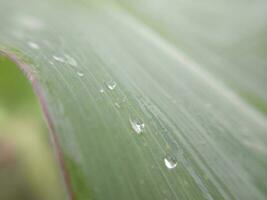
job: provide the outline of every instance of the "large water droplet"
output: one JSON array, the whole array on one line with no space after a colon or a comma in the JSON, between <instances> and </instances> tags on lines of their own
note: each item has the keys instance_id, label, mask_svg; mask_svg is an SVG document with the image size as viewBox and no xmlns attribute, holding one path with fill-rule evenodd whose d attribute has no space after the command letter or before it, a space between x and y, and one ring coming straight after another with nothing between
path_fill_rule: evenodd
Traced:
<instances>
[{"instance_id":1,"label":"large water droplet","mask_svg":"<svg viewBox=\"0 0 267 200\"><path fill-rule=\"evenodd\" d=\"M36 50L40 49L39 45L33 42L29 41L28 43L27 41L28 46L33 49L37 49Z\"/></svg>"},{"instance_id":2,"label":"large water droplet","mask_svg":"<svg viewBox=\"0 0 267 200\"><path fill-rule=\"evenodd\" d=\"M141 120L135 120L129 119L132 129L138 134L140 134L144 131L145 125Z\"/></svg>"},{"instance_id":3,"label":"large water droplet","mask_svg":"<svg viewBox=\"0 0 267 200\"><path fill-rule=\"evenodd\" d=\"M84 75L85 74L81 72L77 72L77 74L79 77L83 77Z\"/></svg>"},{"instance_id":4,"label":"large water droplet","mask_svg":"<svg viewBox=\"0 0 267 200\"><path fill-rule=\"evenodd\" d=\"M116 88L117 84L115 81L111 80L112 81L107 81L106 84L108 88L108 89L113 90Z\"/></svg>"},{"instance_id":5,"label":"large water droplet","mask_svg":"<svg viewBox=\"0 0 267 200\"><path fill-rule=\"evenodd\" d=\"M174 157L168 156L167 155L164 159L165 166L169 169L174 169L177 165L177 161Z\"/></svg>"}]
</instances>

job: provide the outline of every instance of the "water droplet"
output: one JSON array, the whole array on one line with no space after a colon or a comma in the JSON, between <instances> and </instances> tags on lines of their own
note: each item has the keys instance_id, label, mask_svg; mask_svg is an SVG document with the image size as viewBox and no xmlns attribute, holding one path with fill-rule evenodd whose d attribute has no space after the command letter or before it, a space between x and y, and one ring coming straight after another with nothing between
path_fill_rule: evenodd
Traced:
<instances>
[{"instance_id":1,"label":"water droplet","mask_svg":"<svg viewBox=\"0 0 267 200\"><path fill-rule=\"evenodd\" d=\"M170 156L166 156L164 159L165 166L169 169L173 169L177 166L177 162L175 158Z\"/></svg>"},{"instance_id":2,"label":"water droplet","mask_svg":"<svg viewBox=\"0 0 267 200\"><path fill-rule=\"evenodd\" d=\"M56 61L69 64L70 65L76 67L77 65L77 63L75 59L68 55L64 55L64 57L54 55L53 57Z\"/></svg>"},{"instance_id":3,"label":"water droplet","mask_svg":"<svg viewBox=\"0 0 267 200\"><path fill-rule=\"evenodd\" d=\"M117 102L115 102L114 105L118 108L120 108L121 107L119 103Z\"/></svg>"},{"instance_id":4,"label":"water droplet","mask_svg":"<svg viewBox=\"0 0 267 200\"><path fill-rule=\"evenodd\" d=\"M81 72L77 72L77 74L79 77L83 77L85 75Z\"/></svg>"},{"instance_id":5,"label":"water droplet","mask_svg":"<svg viewBox=\"0 0 267 200\"><path fill-rule=\"evenodd\" d=\"M106 82L107 87L111 90L114 90L116 88L117 84L115 81L111 80L111 81Z\"/></svg>"},{"instance_id":6,"label":"water droplet","mask_svg":"<svg viewBox=\"0 0 267 200\"><path fill-rule=\"evenodd\" d=\"M77 61L72 57L68 55L64 55L66 59L66 62L72 66L76 67L77 65Z\"/></svg>"},{"instance_id":7,"label":"water droplet","mask_svg":"<svg viewBox=\"0 0 267 200\"><path fill-rule=\"evenodd\" d=\"M33 42L30 41L27 43L30 48L38 50L39 49L40 49L39 45Z\"/></svg>"},{"instance_id":8,"label":"water droplet","mask_svg":"<svg viewBox=\"0 0 267 200\"><path fill-rule=\"evenodd\" d=\"M100 93L104 93L105 92L103 88L101 88L100 91Z\"/></svg>"},{"instance_id":9,"label":"water droplet","mask_svg":"<svg viewBox=\"0 0 267 200\"><path fill-rule=\"evenodd\" d=\"M64 63L62 62L65 62L65 59L62 57L56 56L54 55L53 57L56 61Z\"/></svg>"},{"instance_id":10,"label":"water droplet","mask_svg":"<svg viewBox=\"0 0 267 200\"><path fill-rule=\"evenodd\" d=\"M142 121L138 120L135 120L129 119L132 129L138 134L141 134L143 131L145 127L145 125Z\"/></svg>"}]
</instances>

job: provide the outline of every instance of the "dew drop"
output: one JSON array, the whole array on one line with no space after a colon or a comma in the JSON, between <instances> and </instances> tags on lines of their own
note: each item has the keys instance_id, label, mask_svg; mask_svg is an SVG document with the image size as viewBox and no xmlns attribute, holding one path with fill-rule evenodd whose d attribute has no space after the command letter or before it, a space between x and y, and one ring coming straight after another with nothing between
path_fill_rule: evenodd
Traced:
<instances>
[{"instance_id":1,"label":"dew drop","mask_svg":"<svg viewBox=\"0 0 267 200\"><path fill-rule=\"evenodd\" d=\"M138 120L135 120L129 119L132 129L138 134L140 134L144 131L145 125L142 121Z\"/></svg>"},{"instance_id":2,"label":"dew drop","mask_svg":"<svg viewBox=\"0 0 267 200\"><path fill-rule=\"evenodd\" d=\"M117 102L115 102L114 105L118 108L120 108L121 107L119 103Z\"/></svg>"},{"instance_id":3,"label":"dew drop","mask_svg":"<svg viewBox=\"0 0 267 200\"><path fill-rule=\"evenodd\" d=\"M79 77L83 77L85 75L81 72L77 72L77 74Z\"/></svg>"},{"instance_id":4,"label":"dew drop","mask_svg":"<svg viewBox=\"0 0 267 200\"><path fill-rule=\"evenodd\" d=\"M66 59L66 62L72 66L76 67L77 65L77 61L72 57L68 55L64 55Z\"/></svg>"},{"instance_id":5,"label":"dew drop","mask_svg":"<svg viewBox=\"0 0 267 200\"><path fill-rule=\"evenodd\" d=\"M30 48L38 50L39 49L40 49L39 45L33 42L30 41L27 43Z\"/></svg>"},{"instance_id":6,"label":"dew drop","mask_svg":"<svg viewBox=\"0 0 267 200\"><path fill-rule=\"evenodd\" d=\"M104 93L105 92L103 88L101 88L100 91L100 93Z\"/></svg>"},{"instance_id":7,"label":"dew drop","mask_svg":"<svg viewBox=\"0 0 267 200\"><path fill-rule=\"evenodd\" d=\"M62 62L65 62L65 59L62 57L56 56L54 55L53 57L56 61L64 63Z\"/></svg>"},{"instance_id":8,"label":"dew drop","mask_svg":"<svg viewBox=\"0 0 267 200\"><path fill-rule=\"evenodd\" d=\"M111 81L106 82L106 84L108 88L108 89L113 90L116 88L117 84L115 81L111 80Z\"/></svg>"},{"instance_id":9,"label":"dew drop","mask_svg":"<svg viewBox=\"0 0 267 200\"><path fill-rule=\"evenodd\" d=\"M77 64L76 60L72 57L68 55L64 55L64 57L62 57L54 55L53 57L56 61L69 64L70 65L76 67L77 65Z\"/></svg>"},{"instance_id":10,"label":"dew drop","mask_svg":"<svg viewBox=\"0 0 267 200\"><path fill-rule=\"evenodd\" d=\"M177 166L177 162L175 158L170 156L166 156L164 159L165 166L169 169L173 169Z\"/></svg>"}]
</instances>

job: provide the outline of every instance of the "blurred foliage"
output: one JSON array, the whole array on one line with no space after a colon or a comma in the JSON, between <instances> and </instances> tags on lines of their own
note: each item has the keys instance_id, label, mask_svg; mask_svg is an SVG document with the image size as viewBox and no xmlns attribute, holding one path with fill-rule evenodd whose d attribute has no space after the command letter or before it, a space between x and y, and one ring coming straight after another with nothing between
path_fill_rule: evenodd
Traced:
<instances>
[{"instance_id":1,"label":"blurred foliage","mask_svg":"<svg viewBox=\"0 0 267 200\"><path fill-rule=\"evenodd\" d=\"M56 168L55 160L51 151L52 148L48 136L46 127L44 124L38 103L30 85L21 71L10 61L4 57L0 57L0 144L0 199L11 200L58 200L63 199L63 191L60 180L58 171Z\"/></svg>"},{"instance_id":2,"label":"blurred foliage","mask_svg":"<svg viewBox=\"0 0 267 200\"><path fill-rule=\"evenodd\" d=\"M10 110L14 110L19 109L22 105L24 106L30 103L32 104L36 104L36 101L33 95L32 90L27 81L25 81L25 77L17 68L14 64L3 57L0 57L1 68L0 91L0 102L1 106L4 106ZM36 105L32 105L36 108L31 109L33 110L37 110Z\"/></svg>"}]
</instances>

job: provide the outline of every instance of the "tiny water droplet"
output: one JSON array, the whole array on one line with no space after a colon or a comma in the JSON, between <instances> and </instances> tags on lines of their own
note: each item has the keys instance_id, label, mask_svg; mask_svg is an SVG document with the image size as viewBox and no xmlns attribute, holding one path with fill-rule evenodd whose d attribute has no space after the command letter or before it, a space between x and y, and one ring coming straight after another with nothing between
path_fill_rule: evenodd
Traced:
<instances>
[{"instance_id":1,"label":"tiny water droplet","mask_svg":"<svg viewBox=\"0 0 267 200\"><path fill-rule=\"evenodd\" d=\"M53 57L56 61L64 63L62 62L65 62L65 59L61 57L53 55Z\"/></svg>"},{"instance_id":2,"label":"tiny water droplet","mask_svg":"<svg viewBox=\"0 0 267 200\"><path fill-rule=\"evenodd\" d=\"M39 49L40 49L39 45L33 42L30 41L27 43L30 48L38 50Z\"/></svg>"},{"instance_id":3,"label":"tiny water droplet","mask_svg":"<svg viewBox=\"0 0 267 200\"><path fill-rule=\"evenodd\" d=\"M124 107L124 109L127 101L127 99L124 95L123 97L117 98L117 100L114 104L117 108L121 108Z\"/></svg>"},{"instance_id":4,"label":"tiny water droplet","mask_svg":"<svg viewBox=\"0 0 267 200\"><path fill-rule=\"evenodd\" d=\"M100 93L104 93L105 92L103 88L101 88L100 91Z\"/></svg>"},{"instance_id":5,"label":"tiny water droplet","mask_svg":"<svg viewBox=\"0 0 267 200\"><path fill-rule=\"evenodd\" d=\"M77 74L79 77L83 77L85 75L81 72L77 72Z\"/></svg>"},{"instance_id":6,"label":"tiny water droplet","mask_svg":"<svg viewBox=\"0 0 267 200\"><path fill-rule=\"evenodd\" d=\"M77 61L72 57L66 54L67 55L64 55L66 59L66 62L72 66L76 67L77 65Z\"/></svg>"},{"instance_id":7,"label":"tiny water droplet","mask_svg":"<svg viewBox=\"0 0 267 200\"><path fill-rule=\"evenodd\" d=\"M115 102L114 105L118 108L120 108L121 107L119 103L117 102Z\"/></svg>"},{"instance_id":8,"label":"tiny water droplet","mask_svg":"<svg viewBox=\"0 0 267 200\"><path fill-rule=\"evenodd\" d=\"M145 125L142 121L138 120L135 120L129 119L132 129L138 134L141 134L143 131L145 127Z\"/></svg>"},{"instance_id":9,"label":"tiny water droplet","mask_svg":"<svg viewBox=\"0 0 267 200\"><path fill-rule=\"evenodd\" d=\"M114 90L116 88L117 84L115 81L111 80L111 81L106 82L107 87L111 90Z\"/></svg>"},{"instance_id":10,"label":"tiny water droplet","mask_svg":"<svg viewBox=\"0 0 267 200\"><path fill-rule=\"evenodd\" d=\"M177 162L175 158L170 156L166 156L164 159L165 166L169 169L173 169L177 166Z\"/></svg>"}]
</instances>

